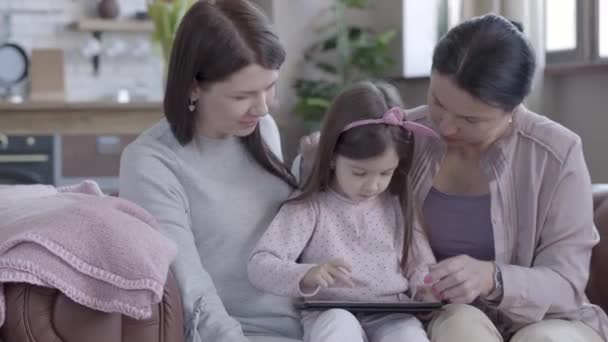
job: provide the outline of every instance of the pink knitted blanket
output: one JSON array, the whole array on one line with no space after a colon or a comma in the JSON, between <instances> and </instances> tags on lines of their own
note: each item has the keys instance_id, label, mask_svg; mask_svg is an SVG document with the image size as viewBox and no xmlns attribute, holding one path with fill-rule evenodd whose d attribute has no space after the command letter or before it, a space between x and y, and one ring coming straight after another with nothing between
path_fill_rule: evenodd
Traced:
<instances>
[{"instance_id":1,"label":"pink knitted blanket","mask_svg":"<svg viewBox=\"0 0 608 342\"><path fill-rule=\"evenodd\" d=\"M0 327L5 321L5 301L2 282L23 282L57 289L79 304L105 312L118 312L137 319L150 317L152 305L162 300L163 290L170 264L176 254L176 246L156 230L155 220L145 210L126 200L103 195L96 183L87 181L74 186L57 189L51 186L35 185L0 186Z\"/></svg>"}]
</instances>

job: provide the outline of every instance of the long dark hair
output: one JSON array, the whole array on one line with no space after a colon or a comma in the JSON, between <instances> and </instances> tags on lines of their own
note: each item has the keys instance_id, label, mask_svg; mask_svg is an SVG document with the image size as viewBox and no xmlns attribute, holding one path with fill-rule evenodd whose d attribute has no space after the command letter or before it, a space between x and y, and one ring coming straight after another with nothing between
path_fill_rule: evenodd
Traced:
<instances>
[{"instance_id":1,"label":"long dark hair","mask_svg":"<svg viewBox=\"0 0 608 342\"><path fill-rule=\"evenodd\" d=\"M164 100L164 112L175 138L183 145L190 143L195 135L197 116L188 110L191 87L195 81L203 89L213 83L225 80L234 73L254 63L271 70L279 70L285 59L285 51L272 29L268 19L261 10L247 0L218 0L214 1L198 1L187 11L178 28L174 42L168 67L167 81ZM242 139L247 149L265 169L284 180L294 188L297 184L289 170L270 150L262 138L259 124L252 133Z\"/></svg>"},{"instance_id":2,"label":"long dark hair","mask_svg":"<svg viewBox=\"0 0 608 342\"><path fill-rule=\"evenodd\" d=\"M405 225L404 230L403 253L401 263L403 267L406 263L412 237L412 232L415 213L411 191L410 171L414 152L414 135L400 127L387 125L364 125L342 132L345 126L357 120L380 118L396 102L401 101L393 97L393 88L387 84L364 81L352 85L341 92L333 101L326 115L322 126L319 145L312 170L300 194L288 202L309 200L314 194L327 190L332 180L333 174L331 164L336 154L351 159L359 160L372 158L382 154L388 147L394 147L400 160L387 189L389 193L398 197L400 204Z\"/></svg>"},{"instance_id":3,"label":"long dark hair","mask_svg":"<svg viewBox=\"0 0 608 342\"><path fill-rule=\"evenodd\" d=\"M468 20L451 29L438 43L433 54L432 70L451 77L458 86L476 98L491 106L510 112L522 102L531 90L536 63L533 48L523 34L521 25L510 21L503 17L491 14Z\"/></svg>"}]
</instances>

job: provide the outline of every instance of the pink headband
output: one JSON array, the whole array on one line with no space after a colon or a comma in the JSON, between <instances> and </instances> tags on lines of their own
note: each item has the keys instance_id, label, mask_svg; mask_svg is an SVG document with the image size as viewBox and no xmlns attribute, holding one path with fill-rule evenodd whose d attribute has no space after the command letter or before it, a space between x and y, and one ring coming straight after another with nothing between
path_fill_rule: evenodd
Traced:
<instances>
[{"instance_id":1,"label":"pink headband","mask_svg":"<svg viewBox=\"0 0 608 342\"><path fill-rule=\"evenodd\" d=\"M435 137L439 137L437 133L431 129L421 124L415 123L410 121L406 121L406 117L400 107L393 107L383 114L382 118L376 119L368 119L356 121L349 124L341 131L343 132L349 130L355 127L372 124L382 124L399 126L407 130L416 135Z\"/></svg>"}]
</instances>

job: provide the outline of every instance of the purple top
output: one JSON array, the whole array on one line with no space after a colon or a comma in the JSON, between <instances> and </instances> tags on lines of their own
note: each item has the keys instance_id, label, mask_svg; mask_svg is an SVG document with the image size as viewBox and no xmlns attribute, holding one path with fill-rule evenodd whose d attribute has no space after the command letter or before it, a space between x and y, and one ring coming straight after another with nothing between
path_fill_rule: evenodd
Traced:
<instances>
[{"instance_id":1,"label":"purple top","mask_svg":"<svg viewBox=\"0 0 608 342\"><path fill-rule=\"evenodd\" d=\"M444 193L432 187L424 201L423 214L430 245L438 261L461 254L465 254L480 260L495 260L493 229L491 218L491 199L490 194L475 196L453 195Z\"/></svg>"}]
</instances>

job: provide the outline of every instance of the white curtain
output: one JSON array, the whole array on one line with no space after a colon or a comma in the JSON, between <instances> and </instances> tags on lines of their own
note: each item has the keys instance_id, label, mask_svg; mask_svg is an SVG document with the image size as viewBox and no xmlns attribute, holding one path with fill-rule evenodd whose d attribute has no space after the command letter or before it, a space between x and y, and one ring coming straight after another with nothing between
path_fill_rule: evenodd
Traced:
<instances>
[{"instance_id":1,"label":"white curtain","mask_svg":"<svg viewBox=\"0 0 608 342\"><path fill-rule=\"evenodd\" d=\"M525 34L531 42L536 54L537 69L533 86L533 90L526 101L526 106L530 109L542 114L544 112L542 107L543 81L543 71L545 64L545 24L544 5L545 1L541 0L460 0L461 10L461 20L465 20L473 17L490 13L499 14L511 20L521 23L524 29Z\"/></svg>"}]
</instances>

